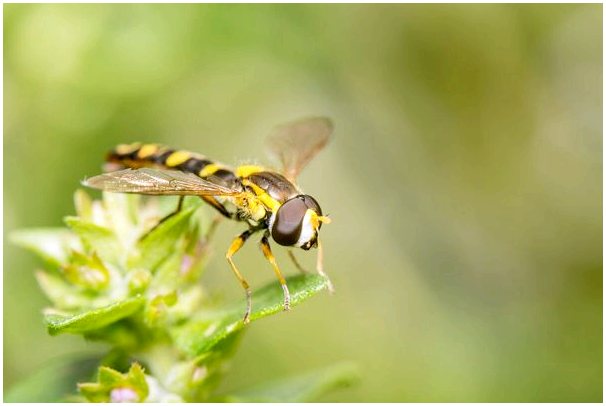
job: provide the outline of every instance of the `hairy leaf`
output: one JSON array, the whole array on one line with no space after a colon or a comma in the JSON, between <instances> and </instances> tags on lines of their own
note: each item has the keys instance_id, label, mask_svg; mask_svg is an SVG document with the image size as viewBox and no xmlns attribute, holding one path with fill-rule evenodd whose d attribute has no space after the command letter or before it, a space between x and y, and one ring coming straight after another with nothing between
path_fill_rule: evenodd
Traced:
<instances>
[{"instance_id":1,"label":"hairy leaf","mask_svg":"<svg viewBox=\"0 0 606 406\"><path fill-rule=\"evenodd\" d=\"M199 318L172 330L173 338L180 349L189 355L196 356L203 354L209 351L220 342L244 327L243 318L246 302L243 300L220 311L203 313ZM283 311L283 292L279 284L275 281L253 293L253 310L250 317L252 321ZM287 279L291 297L291 307L296 306L322 290L327 289L327 280L318 275L299 275Z\"/></svg>"},{"instance_id":2,"label":"hairy leaf","mask_svg":"<svg viewBox=\"0 0 606 406\"><path fill-rule=\"evenodd\" d=\"M114 303L104 307L87 311L73 315L66 316L61 314L49 314L45 315L45 320L48 330L51 335L55 335L63 333L82 333L101 328L131 315L139 310L145 302L145 298L139 294L138 296Z\"/></svg>"}]
</instances>

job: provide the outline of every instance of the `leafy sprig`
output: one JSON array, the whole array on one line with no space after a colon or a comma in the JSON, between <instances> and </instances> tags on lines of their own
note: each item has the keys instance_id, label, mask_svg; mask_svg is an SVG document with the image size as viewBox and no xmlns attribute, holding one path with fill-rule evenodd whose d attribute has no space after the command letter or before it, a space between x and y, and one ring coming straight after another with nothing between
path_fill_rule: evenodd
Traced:
<instances>
[{"instance_id":1,"label":"leafy sprig","mask_svg":"<svg viewBox=\"0 0 606 406\"><path fill-rule=\"evenodd\" d=\"M100 367L93 381L78 384L79 395L72 395L72 400L149 402L154 401L309 401L336 386L350 383L357 376L351 366L338 366L230 394L219 395L214 392L225 370L225 362L234 352L246 327L242 321L244 301L227 304L213 303L200 281L210 251L203 230L205 225L198 215L200 199L188 198L180 212L159 223L172 209L164 204L167 199L149 199L143 203L140 196L104 193L102 201L92 200L83 190L75 193L76 215L65 218L68 228L21 230L10 235L13 242L36 253L44 262L44 268L36 272L38 283L52 304L44 312L44 320L50 335L69 333L108 343L111 351L99 360ZM283 292L276 282L254 292L252 321L282 312ZM319 275L298 275L288 279L292 308L327 288L327 281ZM28 383L24 381L8 399L22 399Z\"/></svg>"}]
</instances>

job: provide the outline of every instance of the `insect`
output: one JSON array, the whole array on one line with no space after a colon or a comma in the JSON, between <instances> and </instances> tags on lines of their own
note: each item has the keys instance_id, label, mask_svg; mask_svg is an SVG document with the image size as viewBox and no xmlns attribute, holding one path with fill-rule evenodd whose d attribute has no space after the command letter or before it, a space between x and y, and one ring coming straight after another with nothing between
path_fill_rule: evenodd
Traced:
<instances>
[{"instance_id":1,"label":"insect","mask_svg":"<svg viewBox=\"0 0 606 406\"><path fill-rule=\"evenodd\" d=\"M182 150L176 150L157 144L121 144L109 152L106 158L107 164L113 171L84 180L82 185L110 192L133 193L148 195L175 195L180 196L176 214L181 208L184 196L189 195L198 196L226 218L246 223L248 228L233 240L226 253L226 260L246 293L246 310L242 321L249 323L252 306L252 292L249 284L240 272L232 257L254 233L262 233L260 247L265 257L271 265L281 285L284 295L284 311L290 308L290 296L287 284L271 250L270 237L279 245L306 250L318 248L316 271L327 280L329 289L333 292L333 286L323 269L323 251L318 232L323 224L331 221L323 214L319 204L312 196L303 193L296 183L297 176L309 162L328 142L333 131L332 120L322 117L311 117L277 126L267 138L266 145L269 154L279 161L281 167L278 171L256 165L242 165L235 168L209 160L205 156ZM297 268L302 269L289 248L288 254Z\"/></svg>"}]
</instances>

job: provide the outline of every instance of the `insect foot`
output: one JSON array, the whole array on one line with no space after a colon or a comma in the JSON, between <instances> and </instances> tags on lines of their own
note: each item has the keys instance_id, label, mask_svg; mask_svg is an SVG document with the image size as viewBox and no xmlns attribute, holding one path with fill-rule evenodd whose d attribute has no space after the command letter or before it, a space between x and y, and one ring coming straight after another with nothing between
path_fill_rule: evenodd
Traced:
<instances>
[{"instance_id":1,"label":"insect foot","mask_svg":"<svg viewBox=\"0 0 606 406\"><path fill-rule=\"evenodd\" d=\"M249 287L246 290L246 299L247 305L243 320L243 323L246 324L250 323L250 316L252 308L252 291Z\"/></svg>"},{"instance_id":2,"label":"insect foot","mask_svg":"<svg viewBox=\"0 0 606 406\"><path fill-rule=\"evenodd\" d=\"M289 311L290 309L290 294L288 288L286 284L283 284L282 286L284 294L284 311Z\"/></svg>"}]
</instances>

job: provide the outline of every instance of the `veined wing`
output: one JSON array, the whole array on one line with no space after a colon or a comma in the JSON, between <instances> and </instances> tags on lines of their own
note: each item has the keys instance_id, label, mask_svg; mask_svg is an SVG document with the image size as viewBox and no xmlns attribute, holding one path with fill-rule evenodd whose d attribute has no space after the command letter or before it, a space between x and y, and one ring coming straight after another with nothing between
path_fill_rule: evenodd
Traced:
<instances>
[{"instance_id":1,"label":"veined wing","mask_svg":"<svg viewBox=\"0 0 606 406\"><path fill-rule=\"evenodd\" d=\"M319 151L323 149L330 139L334 127L332 122L329 118L323 117L310 117L284 124L276 127L271 134L267 137L266 144L269 154L279 161L282 166L282 172L289 180L294 181L300 172Z\"/></svg>"},{"instance_id":2,"label":"veined wing","mask_svg":"<svg viewBox=\"0 0 606 406\"><path fill-rule=\"evenodd\" d=\"M212 182L212 178L204 179L192 174L174 170L143 168L139 169L129 169L106 173L82 181L82 185L110 192L143 194L148 195L185 195L208 196L224 196L241 194L240 190L229 188Z\"/></svg>"}]
</instances>

